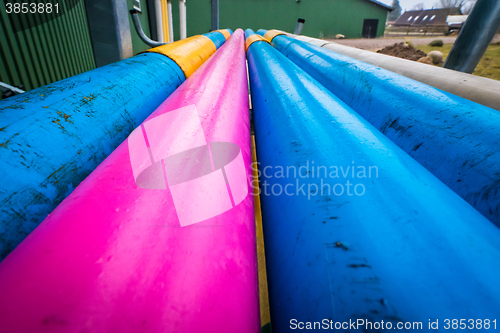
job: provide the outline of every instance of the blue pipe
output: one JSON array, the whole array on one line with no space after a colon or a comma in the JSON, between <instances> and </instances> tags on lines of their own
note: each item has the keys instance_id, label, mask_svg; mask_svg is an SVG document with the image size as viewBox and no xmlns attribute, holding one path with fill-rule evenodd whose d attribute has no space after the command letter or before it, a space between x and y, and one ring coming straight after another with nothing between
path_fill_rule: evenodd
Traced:
<instances>
[{"instance_id":1,"label":"blue pipe","mask_svg":"<svg viewBox=\"0 0 500 333\"><path fill-rule=\"evenodd\" d=\"M318 81L382 132L495 224L500 227L500 113L495 110L391 72L337 53L282 35L273 38L272 43L278 50Z\"/></svg>"},{"instance_id":2,"label":"blue pipe","mask_svg":"<svg viewBox=\"0 0 500 333\"><path fill-rule=\"evenodd\" d=\"M185 75L179 66L171 59L158 53L147 52L122 61L99 68L7 99L0 102L0 178L2 182L0 189L0 261L9 253L88 175L185 80ZM206 34L218 48L226 39L220 31Z\"/></svg>"},{"instance_id":3,"label":"blue pipe","mask_svg":"<svg viewBox=\"0 0 500 333\"><path fill-rule=\"evenodd\" d=\"M173 60L157 53L146 53L63 80L5 100L0 103L0 149L2 156L0 163L0 177L2 181L0 220L0 259L5 257L20 242L89 174L152 112L185 80L183 72Z\"/></svg>"},{"instance_id":4,"label":"blue pipe","mask_svg":"<svg viewBox=\"0 0 500 333\"><path fill-rule=\"evenodd\" d=\"M211 39L212 41L215 45L218 50L226 41L226 40L225 36L222 33L213 31L215 32L213 32L202 34L205 36ZM224 29L227 30L232 36L233 32L231 29Z\"/></svg>"},{"instance_id":5,"label":"blue pipe","mask_svg":"<svg viewBox=\"0 0 500 333\"><path fill-rule=\"evenodd\" d=\"M390 323L394 329L399 322L421 322L423 331L429 331L429 321L439 320L439 331L446 332L444 319L497 319L500 306L500 230L347 105L266 42L253 42L247 51L259 164L261 197L272 328L274 333L293 332L308 322L318 322L329 327L358 319L366 321ZM379 331L362 325L358 331ZM328 176L323 172L322 165L326 167Z\"/></svg>"}]
</instances>

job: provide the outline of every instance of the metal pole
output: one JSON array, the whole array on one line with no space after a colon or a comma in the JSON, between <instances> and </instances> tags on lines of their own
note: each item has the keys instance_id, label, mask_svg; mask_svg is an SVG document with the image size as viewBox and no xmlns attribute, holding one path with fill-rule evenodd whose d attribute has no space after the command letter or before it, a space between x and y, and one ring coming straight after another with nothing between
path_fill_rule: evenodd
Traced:
<instances>
[{"instance_id":1,"label":"metal pole","mask_svg":"<svg viewBox=\"0 0 500 333\"><path fill-rule=\"evenodd\" d=\"M296 25L294 33L296 35L300 35L301 32L303 28L303 26L305 22L305 20L301 18L299 18Z\"/></svg>"},{"instance_id":2,"label":"metal pole","mask_svg":"<svg viewBox=\"0 0 500 333\"><path fill-rule=\"evenodd\" d=\"M15 87L3 82L0 82L0 91L5 92L7 91L11 91L16 94L20 94L25 92L24 90L20 89L17 87Z\"/></svg>"},{"instance_id":3,"label":"metal pole","mask_svg":"<svg viewBox=\"0 0 500 333\"><path fill-rule=\"evenodd\" d=\"M130 22L127 14L128 10L127 2L122 0L85 0L85 4L93 50L94 50L94 58L97 68L124 59L134 56L133 53Z\"/></svg>"},{"instance_id":4,"label":"metal pole","mask_svg":"<svg viewBox=\"0 0 500 333\"><path fill-rule=\"evenodd\" d=\"M219 0L211 0L211 29L212 31L217 30L219 30Z\"/></svg>"},{"instance_id":5,"label":"metal pole","mask_svg":"<svg viewBox=\"0 0 500 333\"><path fill-rule=\"evenodd\" d=\"M158 42L164 42L163 29L162 10L161 0L155 0L155 15L157 32L157 36Z\"/></svg>"},{"instance_id":6,"label":"metal pole","mask_svg":"<svg viewBox=\"0 0 500 333\"><path fill-rule=\"evenodd\" d=\"M152 15L154 18L149 19L150 37L153 40L158 40L157 28L157 24L155 14L156 16L156 10L155 5L156 7L155 1L157 0L146 0L146 6L148 15Z\"/></svg>"},{"instance_id":7,"label":"metal pole","mask_svg":"<svg viewBox=\"0 0 500 333\"><path fill-rule=\"evenodd\" d=\"M180 38L181 40L186 38L187 36L186 17L186 4L185 0L179 0L179 7L180 27Z\"/></svg>"},{"instance_id":8,"label":"metal pole","mask_svg":"<svg viewBox=\"0 0 500 333\"><path fill-rule=\"evenodd\" d=\"M472 73L477 65L500 26L500 1L484 0L478 0L460 32L443 66L443 67L467 73Z\"/></svg>"},{"instance_id":9,"label":"metal pole","mask_svg":"<svg viewBox=\"0 0 500 333\"><path fill-rule=\"evenodd\" d=\"M173 21L172 14L172 5L171 0L167 0L168 21L168 25L169 41L172 42L174 41Z\"/></svg>"}]
</instances>

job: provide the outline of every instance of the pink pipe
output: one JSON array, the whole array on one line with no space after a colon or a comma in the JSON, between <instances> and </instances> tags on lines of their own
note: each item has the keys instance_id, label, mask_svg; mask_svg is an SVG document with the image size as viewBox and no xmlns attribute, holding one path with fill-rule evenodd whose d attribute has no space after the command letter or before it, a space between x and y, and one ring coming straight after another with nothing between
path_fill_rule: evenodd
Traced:
<instances>
[{"instance_id":1,"label":"pink pipe","mask_svg":"<svg viewBox=\"0 0 500 333\"><path fill-rule=\"evenodd\" d=\"M248 96L243 30L237 30L225 44L177 90L65 200L0 264L0 332L10 332L259 332L258 285L253 201L249 188L251 155L249 133Z\"/></svg>"}]
</instances>

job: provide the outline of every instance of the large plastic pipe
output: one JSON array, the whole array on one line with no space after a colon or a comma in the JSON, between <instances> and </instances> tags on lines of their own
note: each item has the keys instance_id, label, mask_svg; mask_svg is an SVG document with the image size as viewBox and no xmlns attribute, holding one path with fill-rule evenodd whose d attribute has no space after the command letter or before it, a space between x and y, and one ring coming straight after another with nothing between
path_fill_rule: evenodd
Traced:
<instances>
[{"instance_id":1,"label":"large plastic pipe","mask_svg":"<svg viewBox=\"0 0 500 333\"><path fill-rule=\"evenodd\" d=\"M259 320L255 227L252 198L249 183L251 158L248 107L248 90L243 34L239 29L220 50L176 91L71 194L51 215L0 264L0 326L4 332L173 332L180 333L205 332L259 332ZM149 189L144 187L147 179L151 188L165 180L163 176L154 183L154 172L135 178L142 155L149 164L148 147L139 143L147 137L151 154L173 152L196 146L200 140L210 143L215 171L194 180L208 179L213 187L196 186L196 191L188 191L182 200L190 200L184 210L179 209L175 190L168 170L177 165L176 156L167 157L158 165L164 166L169 186L165 189ZM229 187L236 206L219 215L188 226L182 226L183 213L202 214L211 209L225 207ZM220 175L222 166L230 185L217 188L220 182L206 176ZM199 170L202 160L190 159L182 170ZM230 149L217 156L213 145L221 142L228 143ZM227 159L237 146L239 157L232 161Z\"/></svg>"},{"instance_id":2,"label":"large plastic pipe","mask_svg":"<svg viewBox=\"0 0 500 333\"><path fill-rule=\"evenodd\" d=\"M261 41L253 41L247 52L257 144L257 158L261 175L260 185L272 328L275 333L297 331L308 322L327 323L328 327L359 319L378 323L380 329L345 326L337 331L389 331L380 328L380 321L390 322L394 330L398 322L422 322L423 331L429 331L429 321L439 320L439 332L446 332L444 325L447 318L489 319L492 326L500 307L500 266L500 230L353 110L270 45ZM328 176L324 172L321 166L326 167ZM408 331L419 331L414 327Z\"/></svg>"},{"instance_id":3,"label":"large plastic pipe","mask_svg":"<svg viewBox=\"0 0 500 333\"><path fill-rule=\"evenodd\" d=\"M212 39L220 45L222 33L214 32L207 36L195 36L182 42L170 44L113 64L57 82L0 102L0 176L2 183L0 190L0 260L4 257L30 232L108 155L149 115L192 73L216 51L216 45Z\"/></svg>"},{"instance_id":4,"label":"large plastic pipe","mask_svg":"<svg viewBox=\"0 0 500 333\"><path fill-rule=\"evenodd\" d=\"M299 40L304 41L334 52L345 55L410 78L486 106L500 111L500 81L477 76L447 69L441 67L431 66L413 61L346 46L324 40L302 36L295 36L291 34L285 34Z\"/></svg>"},{"instance_id":5,"label":"large plastic pipe","mask_svg":"<svg viewBox=\"0 0 500 333\"><path fill-rule=\"evenodd\" d=\"M276 35L272 40L272 44L281 52L322 84L371 123L494 223L500 227L500 112L492 109L374 66L283 35Z\"/></svg>"},{"instance_id":6,"label":"large plastic pipe","mask_svg":"<svg viewBox=\"0 0 500 333\"><path fill-rule=\"evenodd\" d=\"M223 45L227 39L229 39L232 33L233 33L231 29L221 29L223 30L218 30L216 31L221 33L219 34L214 34L213 32L204 34L204 36L206 36L210 38L215 45L216 45L217 49Z\"/></svg>"}]
</instances>

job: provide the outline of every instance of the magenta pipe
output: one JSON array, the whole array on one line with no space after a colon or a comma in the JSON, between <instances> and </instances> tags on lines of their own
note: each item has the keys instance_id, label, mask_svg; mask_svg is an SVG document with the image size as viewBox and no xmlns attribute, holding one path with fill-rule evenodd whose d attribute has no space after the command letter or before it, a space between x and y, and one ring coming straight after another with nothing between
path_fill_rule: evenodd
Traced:
<instances>
[{"instance_id":1,"label":"magenta pipe","mask_svg":"<svg viewBox=\"0 0 500 333\"><path fill-rule=\"evenodd\" d=\"M248 93L243 30L237 30L224 46L187 80L84 181L0 264L0 326L4 332L255 332L260 330L255 230L252 198L249 183L251 161L248 107Z\"/></svg>"}]
</instances>

